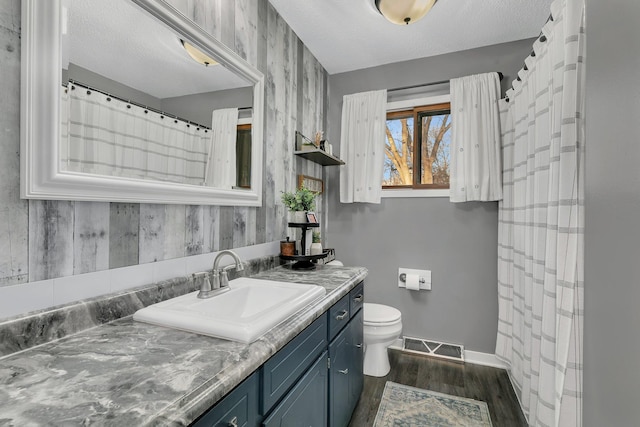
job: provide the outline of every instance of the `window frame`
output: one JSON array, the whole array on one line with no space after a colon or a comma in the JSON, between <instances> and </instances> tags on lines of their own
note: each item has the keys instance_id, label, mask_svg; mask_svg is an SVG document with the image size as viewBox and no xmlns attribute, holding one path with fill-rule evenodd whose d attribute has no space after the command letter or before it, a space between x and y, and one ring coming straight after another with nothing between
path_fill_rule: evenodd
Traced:
<instances>
[{"instance_id":1,"label":"window frame","mask_svg":"<svg viewBox=\"0 0 640 427\"><path fill-rule=\"evenodd\" d=\"M444 109L451 110L450 105L450 94L416 98L407 100L387 102L387 118L394 115L406 116L406 112L412 111L414 116L413 154L417 152L418 142L416 125L419 113L426 111L440 111ZM390 186L382 185L381 198L388 198L436 197L449 197L450 193L449 188L442 185L434 184L417 184L416 182L420 177L414 174L412 185ZM443 109L443 104L449 107Z\"/></svg>"}]
</instances>

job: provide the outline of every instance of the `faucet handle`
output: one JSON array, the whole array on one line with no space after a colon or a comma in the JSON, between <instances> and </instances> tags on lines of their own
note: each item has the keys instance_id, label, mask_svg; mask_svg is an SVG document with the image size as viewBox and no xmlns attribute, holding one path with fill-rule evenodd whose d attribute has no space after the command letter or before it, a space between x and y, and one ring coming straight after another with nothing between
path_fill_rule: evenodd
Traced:
<instances>
[{"instance_id":1,"label":"faucet handle","mask_svg":"<svg viewBox=\"0 0 640 427\"><path fill-rule=\"evenodd\" d=\"M226 267L222 269L220 273L220 288L225 288L229 286L229 282L228 277L227 267Z\"/></svg>"},{"instance_id":2,"label":"faucet handle","mask_svg":"<svg viewBox=\"0 0 640 427\"><path fill-rule=\"evenodd\" d=\"M209 273L206 271L202 272L197 272L192 274L195 286L202 291L210 291L211 289L211 284L209 280Z\"/></svg>"},{"instance_id":3,"label":"faucet handle","mask_svg":"<svg viewBox=\"0 0 640 427\"><path fill-rule=\"evenodd\" d=\"M243 267L241 263L237 268L234 264L230 264L230 265L223 267L222 270L223 272L227 272L233 269L234 269L237 271L242 271L243 269Z\"/></svg>"}]
</instances>

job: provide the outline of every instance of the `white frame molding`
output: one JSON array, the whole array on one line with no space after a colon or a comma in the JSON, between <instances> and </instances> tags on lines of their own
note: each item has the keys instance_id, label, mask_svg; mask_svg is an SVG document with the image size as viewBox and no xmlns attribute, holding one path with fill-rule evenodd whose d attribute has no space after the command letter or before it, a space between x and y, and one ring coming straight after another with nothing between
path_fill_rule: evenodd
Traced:
<instances>
[{"instance_id":1,"label":"white frame molding","mask_svg":"<svg viewBox=\"0 0 640 427\"><path fill-rule=\"evenodd\" d=\"M21 83L21 197L28 199L102 201L113 201L141 203L185 204L243 206L262 206L262 166L264 115L264 75L226 46L188 19L164 0L132 0L139 6L185 38L205 53L218 59L227 68L253 84L252 153L251 188L229 190L174 183L156 182L137 179L93 175L60 170L59 151L60 117L59 96L61 77L61 22L62 13L61 0L22 0Z\"/></svg>"},{"instance_id":2,"label":"white frame molding","mask_svg":"<svg viewBox=\"0 0 640 427\"><path fill-rule=\"evenodd\" d=\"M427 189L391 188L387 189L383 188L381 194L381 198L427 198L431 197L450 198L450 193L449 189ZM400 111L413 108L419 106L450 102L450 94L417 98L408 100L396 101L387 103L387 112Z\"/></svg>"}]
</instances>

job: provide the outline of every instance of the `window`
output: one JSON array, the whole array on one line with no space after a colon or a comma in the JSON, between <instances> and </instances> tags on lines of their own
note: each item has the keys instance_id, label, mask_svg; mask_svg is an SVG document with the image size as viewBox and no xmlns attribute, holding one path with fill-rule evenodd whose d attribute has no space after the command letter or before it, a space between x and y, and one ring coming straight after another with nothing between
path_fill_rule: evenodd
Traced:
<instances>
[{"instance_id":1,"label":"window","mask_svg":"<svg viewBox=\"0 0 640 427\"><path fill-rule=\"evenodd\" d=\"M385 156L383 179L383 188L449 189L449 177L451 126L450 106L449 102L436 104L389 112L387 116Z\"/></svg>"},{"instance_id":2,"label":"window","mask_svg":"<svg viewBox=\"0 0 640 427\"><path fill-rule=\"evenodd\" d=\"M237 127L236 154L236 186L240 188L251 188L251 141L252 135L251 128L251 124L239 124Z\"/></svg>"}]
</instances>

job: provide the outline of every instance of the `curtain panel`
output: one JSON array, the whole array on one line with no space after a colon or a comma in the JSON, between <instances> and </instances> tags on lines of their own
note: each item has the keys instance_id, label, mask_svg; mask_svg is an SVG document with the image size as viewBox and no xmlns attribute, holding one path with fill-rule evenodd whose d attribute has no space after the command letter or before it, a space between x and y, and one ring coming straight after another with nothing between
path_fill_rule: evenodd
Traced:
<instances>
[{"instance_id":1,"label":"curtain panel","mask_svg":"<svg viewBox=\"0 0 640 427\"><path fill-rule=\"evenodd\" d=\"M346 203L363 202L380 204L381 196L384 159L387 90L380 90L349 95L345 95L343 99L340 151L346 165L340 166L340 203Z\"/></svg>"},{"instance_id":2,"label":"curtain panel","mask_svg":"<svg viewBox=\"0 0 640 427\"><path fill-rule=\"evenodd\" d=\"M230 189L236 186L236 149L238 114L238 108L226 108L212 111L212 126L205 175L205 185L213 186L217 188L221 188Z\"/></svg>"},{"instance_id":3,"label":"curtain panel","mask_svg":"<svg viewBox=\"0 0 640 427\"><path fill-rule=\"evenodd\" d=\"M502 199L502 179L500 143L500 127L498 103L500 96L500 81L497 73L486 73L454 79L450 81L452 126L451 147L450 202L482 201L495 201Z\"/></svg>"},{"instance_id":4,"label":"curtain panel","mask_svg":"<svg viewBox=\"0 0 640 427\"><path fill-rule=\"evenodd\" d=\"M526 68L519 72L520 78L507 93L508 101L500 101L502 132L504 199L499 203L498 272L499 316L496 355L509 365L511 376L530 426L582 426L583 316L584 220L584 0L555 0L551 6L552 18L542 29L543 36L533 46L535 56L525 59Z\"/></svg>"}]
</instances>

